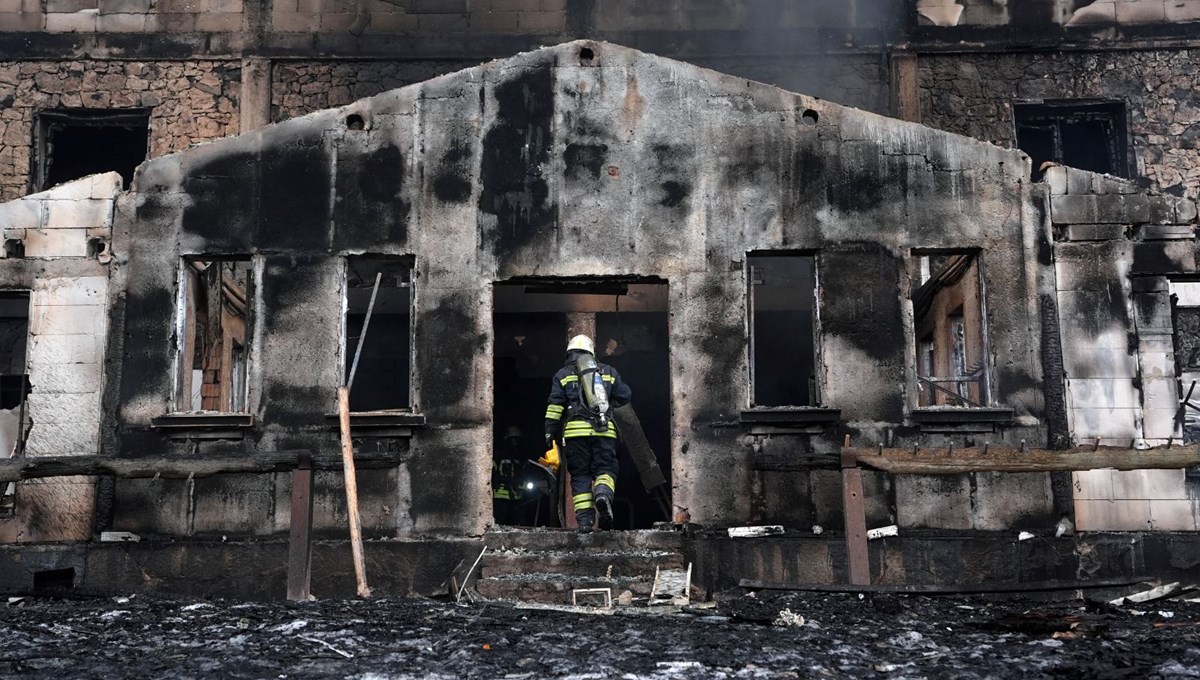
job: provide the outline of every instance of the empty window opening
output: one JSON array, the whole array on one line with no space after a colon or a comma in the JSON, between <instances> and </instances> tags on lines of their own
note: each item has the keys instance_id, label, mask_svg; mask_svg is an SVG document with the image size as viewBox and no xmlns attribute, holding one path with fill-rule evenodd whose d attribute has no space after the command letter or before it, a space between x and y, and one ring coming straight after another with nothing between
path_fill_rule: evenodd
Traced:
<instances>
[{"instance_id":1,"label":"empty window opening","mask_svg":"<svg viewBox=\"0 0 1200 680\"><path fill-rule=\"evenodd\" d=\"M1185 444L1200 441L1200 281L1170 281L1176 373L1179 379L1180 413L1183 420L1182 427Z\"/></svg>"},{"instance_id":2,"label":"empty window opening","mask_svg":"<svg viewBox=\"0 0 1200 680\"><path fill-rule=\"evenodd\" d=\"M180 283L177 334L179 358L178 388L175 407L178 412L197 411L240 413L247 411L247 350L251 333L251 315L254 281L252 262L248 259L185 259L183 263Z\"/></svg>"},{"instance_id":3,"label":"empty window opening","mask_svg":"<svg viewBox=\"0 0 1200 680\"><path fill-rule=\"evenodd\" d=\"M356 351L362 337L362 348L350 395L350 406L355 412L410 409L411 349L412 260L406 258L367 256L347 257L345 344L345 379L349 379ZM379 282L378 292L364 336L364 324L377 278Z\"/></svg>"},{"instance_id":4,"label":"empty window opening","mask_svg":"<svg viewBox=\"0 0 1200 680\"><path fill-rule=\"evenodd\" d=\"M911 298L913 306L917 356L916 361L919 390L918 406L953 406L982 407L988 405L990 389L980 258L977 253L915 254L913 270L918 272Z\"/></svg>"},{"instance_id":5,"label":"empty window opening","mask_svg":"<svg viewBox=\"0 0 1200 680\"><path fill-rule=\"evenodd\" d=\"M29 324L29 292L0 292L0 460L21 455L24 441L22 422L28 423L25 404L30 387L26 370ZM0 516L12 515L15 489L15 483L1 483L0 488Z\"/></svg>"},{"instance_id":6,"label":"empty window opening","mask_svg":"<svg viewBox=\"0 0 1200 680\"><path fill-rule=\"evenodd\" d=\"M37 117L36 134L37 161L34 165L33 187L35 191L45 190L59 184L94 174L113 171L120 173L125 187L130 185L135 168L147 158L148 148L150 111L146 109L112 110L80 109L60 109L40 112Z\"/></svg>"},{"instance_id":7,"label":"empty window opening","mask_svg":"<svg viewBox=\"0 0 1200 680\"><path fill-rule=\"evenodd\" d=\"M1042 104L1014 104L1017 146L1032 158L1032 178L1038 181L1042 176L1041 166L1048 160L1080 169L1124 177L1129 176L1125 106L1121 103L1096 103L1065 102Z\"/></svg>"},{"instance_id":8,"label":"empty window opening","mask_svg":"<svg viewBox=\"0 0 1200 680\"><path fill-rule=\"evenodd\" d=\"M568 339L581 333L594 339L596 361L612 366L632 391L632 403L652 456L666 480L665 488L654 493L647 491L629 447L635 436L618 428L620 443L614 512L616 529L643 529L665 519L662 502L670 487L670 380L668 342L668 285L662 282L594 280L554 280L523 283L497 283L494 288L494 426L492 488L495 524L515 526L570 526L573 518L565 456L556 479L534 464L546 452L543 436L552 377L565 364Z\"/></svg>"},{"instance_id":9,"label":"empty window opening","mask_svg":"<svg viewBox=\"0 0 1200 680\"><path fill-rule=\"evenodd\" d=\"M749 283L748 301L749 311L749 348L753 406L768 407L801 407L819 404L818 382L816 378L816 259L810 255L755 253L747 256Z\"/></svg>"}]
</instances>

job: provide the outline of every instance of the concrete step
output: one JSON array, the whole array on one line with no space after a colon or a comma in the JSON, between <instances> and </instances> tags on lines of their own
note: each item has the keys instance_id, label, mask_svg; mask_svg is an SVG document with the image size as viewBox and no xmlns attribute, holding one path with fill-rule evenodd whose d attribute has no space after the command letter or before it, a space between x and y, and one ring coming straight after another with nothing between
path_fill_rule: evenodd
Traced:
<instances>
[{"instance_id":1,"label":"concrete step","mask_svg":"<svg viewBox=\"0 0 1200 680\"><path fill-rule=\"evenodd\" d=\"M485 598L511 600L549 604L571 604L571 590L586 588L610 588L614 602L625 589L631 591L637 598L648 598L653 584L653 572L647 576L603 578L591 578L550 573L536 574L518 574L480 578L475 584L476 591Z\"/></svg>"},{"instance_id":2,"label":"concrete step","mask_svg":"<svg viewBox=\"0 0 1200 680\"><path fill-rule=\"evenodd\" d=\"M482 560L480 573L481 577L537 573L550 573L587 578L607 576L610 568L612 576L631 576L648 575L652 577L656 568L669 569L678 569L686 567L682 553L672 551L642 550L615 551L571 550L536 551L515 550L503 550L487 553Z\"/></svg>"},{"instance_id":3,"label":"concrete step","mask_svg":"<svg viewBox=\"0 0 1200 680\"><path fill-rule=\"evenodd\" d=\"M671 530L600 531L584 535L568 529L536 528L522 528L518 529L498 528L485 533L484 541L489 550L514 550L521 549L529 551L566 550L586 550L609 551L642 550L677 551L682 548L682 534Z\"/></svg>"}]
</instances>

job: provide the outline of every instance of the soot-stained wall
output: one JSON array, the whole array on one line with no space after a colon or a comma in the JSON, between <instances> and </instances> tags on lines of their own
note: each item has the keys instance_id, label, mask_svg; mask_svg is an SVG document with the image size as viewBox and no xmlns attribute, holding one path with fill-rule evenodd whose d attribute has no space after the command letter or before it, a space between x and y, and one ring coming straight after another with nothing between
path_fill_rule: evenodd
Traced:
<instances>
[{"instance_id":1,"label":"soot-stained wall","mask_svg":"<svg viewBox=\"0 0 1200 680\"><path fill-rule=\"evenodd\" d=\"M836 519L836 475L765 472L754 463L763 450L832 455L846 432L862 445L1045 441L1039 291L1051 263L1038 257L1046 226L1023 154L608 44L577 42L527 53L150 161L117 206L115 245L120 268L114 279L123 291L113 338L116 417L107 436L118 455L209 454L296 448L331 449L338 444L329 424L344 355L341 326L345 255L368 253L414 258L413 405L428 424L389 444L405 452L397 469L358 475L374 535L477 534L490 523L492 283L515 278L656 277L669 284L671 447L675 519L718 525L787 518L790 523ZM155 425L172 404L176 288L181 257L251 256L256 264L249 407L255 422L236 439L207 440ZM912 419L916 390L910 290L912 249L972 249L982 252L988 308L993 403L1013 410L1011 422L925 430ZM821 406L841 410L841 421L801 433L750 429L739 422L749 405L746 255L762 251L816 255ZM171 535L205 531L214 497L229 521L255 534L286 529L287 486L265 476L227 485L197 484L185 489L191 511L157 507L151 482L119 481L112 526ZM989 480L993 509L946 521L984 528L1047 514L1048 483ZM938 496L918 485L903 489L872 482L871 519L887 520ZM788 487L813 496L802 513Z\"/></svg>"}]
</instances>

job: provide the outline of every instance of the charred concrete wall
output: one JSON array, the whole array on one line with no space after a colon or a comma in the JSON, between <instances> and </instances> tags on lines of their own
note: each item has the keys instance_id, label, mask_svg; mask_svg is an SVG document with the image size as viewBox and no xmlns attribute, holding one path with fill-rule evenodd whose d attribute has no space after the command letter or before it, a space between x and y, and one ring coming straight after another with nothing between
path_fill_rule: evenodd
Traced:
<instances>
[{"instance_id":1,"label":"charred concrete wall","mask_svg":"<svg viewBox=\"0 0 1200 680\"><path fill-rule=\"evenodd\" d=\"M1059 166L1049 171L1051 215L1059 241L1054 249L1059 309L1072 436L1076 442L1144 448L1182 441L1186 409L1180 387L1180 367L1187 364L1176 357L1174 299L1171 283L1195 275L1197 203L1185 198L1143 194L1133 183ZM1184 469L1129 471L1098 470L1074 473L1075 516L1078 528L1090 530L1195 530L1200 512L1195 486Z\"/></svg>"},{"instance_id":2,"label":"charred concrete wall","mask_svg":"<svg viewBox=\"0 0 1200 680\"><path fill-rule=\"evenodd\" d=\"M384 443L404 452L404 462L394 471L360 475L369 528L380 535L481 532L490 520L492 282L522 277L660 277L670 285L672 452L676 518L714 526L752 520L837 524L836 476L824 473L780 473L763 470L757 461L771 454L832 454L846 431L858 442L932 445L1045 440L1039 288L1052 271L1039 253L1044 226L1021 154L609 45L573 43L472 69L151 161L118 207L116 238L122 303L115 309L111 353L122 358L113 393L112 450L121 456L334 447L329 418L340 373L344 256L363 252L414 256L414 407L429 423L410 436ZM161 424L171 409L176 288L181 257L251 256L259 273L249 406L254 422L233 438L209 439ZM840 410L840 423L792 431L752 428L738 422L749 406L745 258L757 250L815 254L819 269L821 406ZM948 424L914 420L916 384L910 289L912 249L972 249L984 254L987 296L1007 302L990 307L988 368L1001 415ZM119 482L115 491L113 528L168 534L281 531L287 486L267 477L201 482ZM1024 522L1052 522L1047 477L961 478L962 498L948 501L940 486L875 482L871 521L899 518L908 526L996 528ZM329 488L319 524L340 525ZM917 509L950 502L941 515Z\"/></svg>"},{"instance_id":3,"label":"charred concrete wall","mask_svg":"<svg viewBox=\"0 0 1200 680\"><path fill-rule=\"evenodd\" d=\"M1162 190L1200 198L1200 52L1195 49L1130 50L924 55L919 58L922 123L1006 146L1016 146L1013 103L1068 100L1124 102L1127 113L1130 151L1136 160L1133 177L1144 177Z\"/></svg>"},{"instance_id":4,"label":"charred concrete wall","mask_svg":"<svg viewBox=\"0 0 1200 680\"><path fill-rule=\"evenodd\" d=\"M26 369L30 386L22 414L26 418L23 452L28 457L99 454L109 304L108 255L114 199L120 189L120 176L112 173L86 178L0 205L0 221L7 246L0 262L0 289L29 291L29 334ZM92 536L94 477L63 477L23 481L17 485L13 516L0 519L0 540L7 542L87 540Z\"/></svg>"}]
</instances>

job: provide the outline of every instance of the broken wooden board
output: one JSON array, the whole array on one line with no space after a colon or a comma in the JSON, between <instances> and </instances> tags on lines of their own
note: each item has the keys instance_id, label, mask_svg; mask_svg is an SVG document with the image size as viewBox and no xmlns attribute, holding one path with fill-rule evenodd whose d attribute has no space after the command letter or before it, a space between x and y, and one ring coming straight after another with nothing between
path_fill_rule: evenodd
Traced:
<instances>
[{"instance_id":1,"label":"broken wooden board","mask_svg":"<svg viewBox=\"0 0 1200 680\"><path fill-rule=\"evenodd\" d=\"M638 469L643 486L648 492L666 484L666 479L659 466L656 455L649 444L633 406L627 404L613 410L613 419L617 424L621 439Z\"/></svg>"},{"instance_id":2,"label":"broken wooden board","mask_svg":"<svg viewBox=\"0 0 1200 680\"><path fill-rule=\"evenodd\" d=\"M729 538L745 538L760 537L772 535L781 535L785 533L782 525L765 525L761 526L732 527L727 530Z\"/></svg>"},{"instance_id":3,"label":"broken wooden board","mask_svg":"<svg viewBox=\"0 0 1200 680\"><path fill-rule=\"evenodd\" d=\"M1200 445L1183 446L1142 450L1086 447L1068 450L1027 449L993 446L949 449L851 448L859 465L895 474L959 474L973 472L1020 472L1083 471L1097 469L1133 470L1146 469L1177 469L1200 465Z\"/></svg>"},{"instance_id":4,"label":"broken wooden board","mask_svg":"<svg viewBox=\"0 0 1200 680\"><path fill-rule=\"evenodd\" d=\"M1174 598L1194 592L1198 589L1197 584L1184 585L1179 582L1174 582L1112 600L1110 604L1121 606L1131 604L1145 604Z\"/></svg>"}]
</instances>

